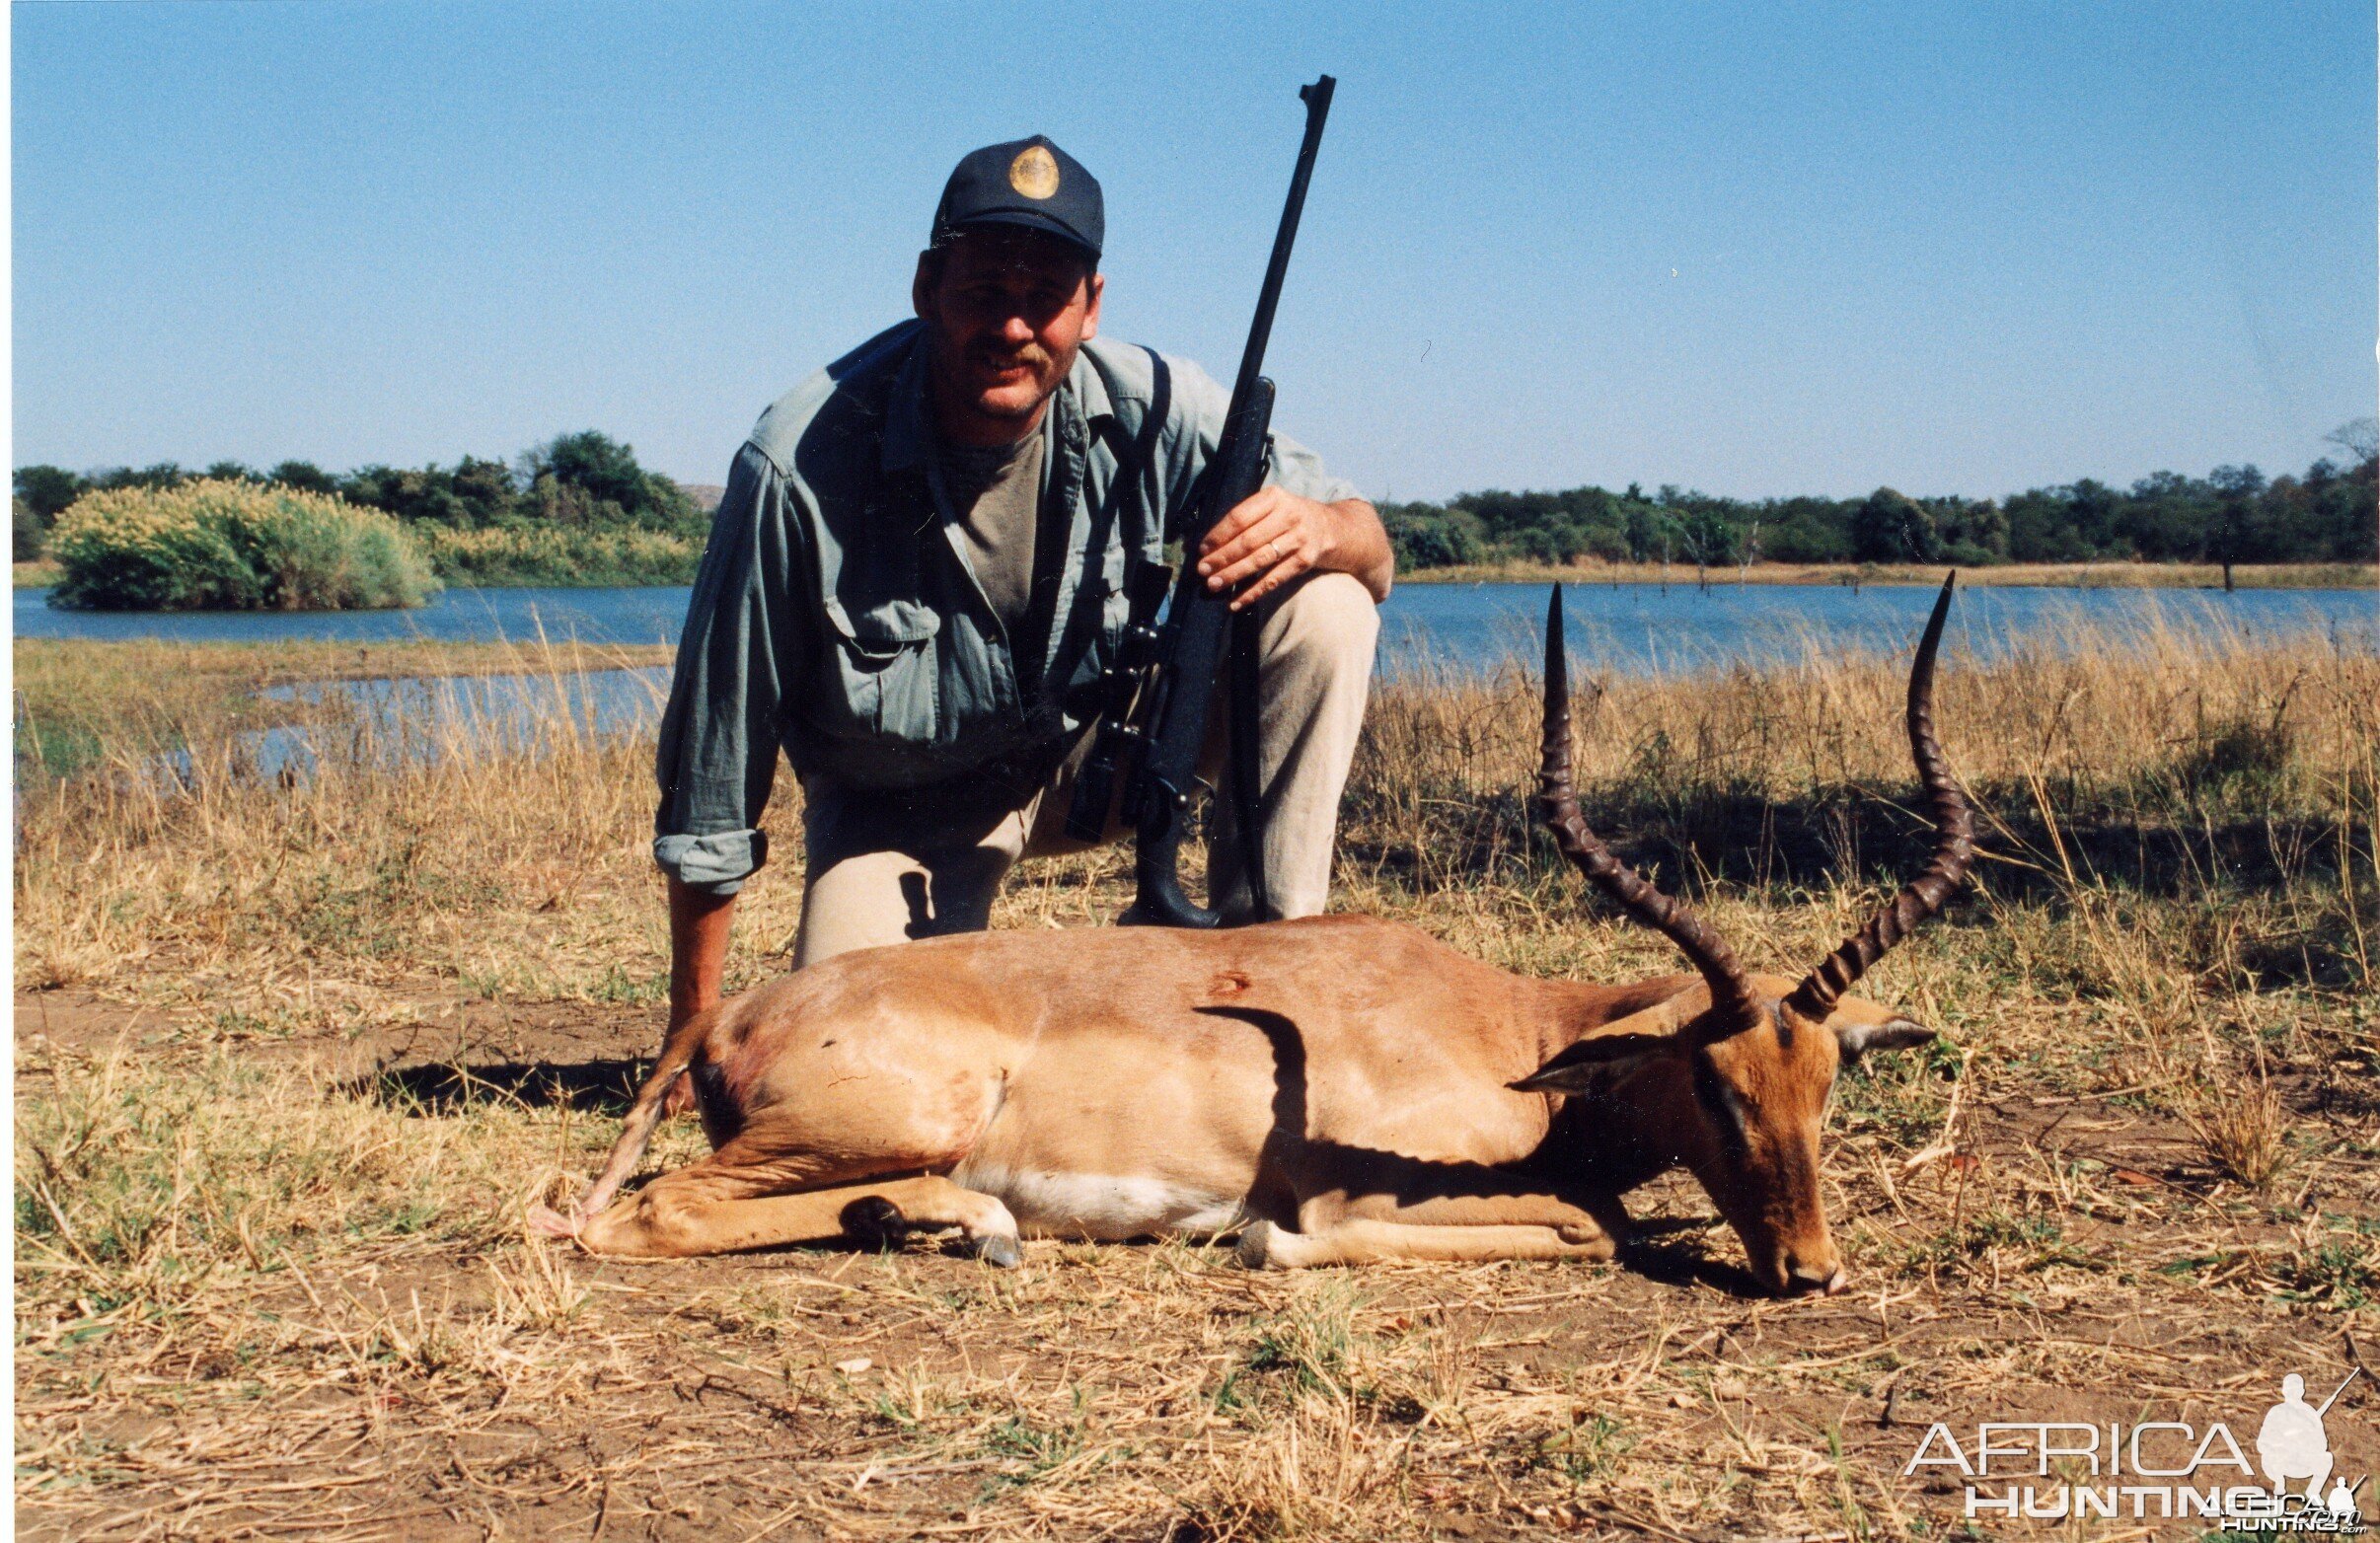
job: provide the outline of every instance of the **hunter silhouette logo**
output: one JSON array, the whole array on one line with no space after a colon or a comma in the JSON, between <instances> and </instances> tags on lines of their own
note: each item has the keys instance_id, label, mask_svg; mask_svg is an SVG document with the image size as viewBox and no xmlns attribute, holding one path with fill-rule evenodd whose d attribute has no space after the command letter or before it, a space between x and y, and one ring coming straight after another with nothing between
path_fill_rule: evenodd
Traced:
<instances>
[{"instance_id":1,"label":"hunter silhouette logo","mask_svg":"<svg viewBox=\"0 0 2380 1543\"><path fill-rule=\"evenodd\" d=\"M1971 1521L1985 1515L2047 1521L2084 1517L2149 1519L2206 1518L2233 1532L2352 1534L2364 1532L2356 1497L2365 1479L2340 1476L2326 1415L2362 1371L2355 1366L2318 1406L2307 1402L2304 1377L2292 1372L2280 1380L2280 1401L2268 1408L2254 1435L2254 1465L2229 1426L2219 1421L2200 1427L2178 1421L2143 1421L2133 1425L2026 1421L1979 1423L1967 1443L1944 1422L1929 1427L1901 1474L1953 1468L1966 1479L1965 1515Z\"/></svg>"},{"instance_id":2,"label":"hunter silhouette logo","mask_svg":"<svg viewBox=\"0 0 2380 1543\"><path fill-rule=\"evenodd\" d=\"M1023 196L1038 200L1047 199L1055 194L1060 184L1060 170L1049 149L1040 145L1031 145L1019 153L1011 163L1008 179L1013 189Z\"/></svg>"},{"instance_id":3,"label":"hunter silhouette logo","mask_svg":"<svg viewBox=\"0 0 2380 1543\"><path fill-rule=\"evenodd\" d=\"M2291 1372L2281 1383L2282 1401L2271 1408L2266 1416L2255 1443L2261 1466L2276 1495L2286 1492L2289 1480L2304 1478L2307 1501L2321 1503L2323 1481L2330 1476L2334 1461L2323 1418L2346 1384L2343 1384L2319 1410L2305 1404L2303 1377ZM2348 1372L2350 1382L2360 1368Z\"/></svg>"}]
</instances>

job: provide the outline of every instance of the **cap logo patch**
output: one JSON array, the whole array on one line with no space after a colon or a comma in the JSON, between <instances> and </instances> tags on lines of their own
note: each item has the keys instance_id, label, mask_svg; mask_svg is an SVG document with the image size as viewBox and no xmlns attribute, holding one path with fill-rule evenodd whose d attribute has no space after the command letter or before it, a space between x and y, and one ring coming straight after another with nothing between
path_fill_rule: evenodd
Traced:
<instances>
[{"instance_id":1,"label":"cap logo patch","mask_svg":"<svg viewBox=\"0 0 2380 1543\"><path fill-rule=\"evenodd\" d=\"M1019 153L1010 164L1008 179L1011 186L1019 195L1038 200L1047 199L1057 192L1060 183L1060 171L1055 159L1046 147L1032 144Z\"/></svg>"}]
</instances>

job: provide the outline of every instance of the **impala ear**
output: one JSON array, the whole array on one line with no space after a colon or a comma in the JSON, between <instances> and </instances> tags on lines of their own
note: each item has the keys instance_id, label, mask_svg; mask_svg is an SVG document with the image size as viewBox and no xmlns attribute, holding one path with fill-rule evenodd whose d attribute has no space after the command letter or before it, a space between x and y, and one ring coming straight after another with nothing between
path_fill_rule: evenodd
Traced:
<instances>
[{"instance_id":1,"label":"impala ear","mask_svg":"<svg viewBox=\"0 0 2380 1543\"><path fill-rule=\"evenodd\" d=\"M1576 1042L1529 1075L1508 1085L1517 1091L1586 1092L1599 1070L1674 1051L1677 1042L1672 1035L1625 1032L1589 1037Z\"/></svg>"},{"instance_id":2,"label":"impala ear","mask_svg":"<svg viewBox=\"0 0 2380 1543\"><path fill-rule=\"evenodd\" d=\"M1843 1024L1835 1028L1841 1059L1847 1065L1871 1051L1897 1051L1911 1048L1934 1041L1937 1032L1906 1018L1897 1018L1881 1024Z\"/></svg>"}]
</instances>

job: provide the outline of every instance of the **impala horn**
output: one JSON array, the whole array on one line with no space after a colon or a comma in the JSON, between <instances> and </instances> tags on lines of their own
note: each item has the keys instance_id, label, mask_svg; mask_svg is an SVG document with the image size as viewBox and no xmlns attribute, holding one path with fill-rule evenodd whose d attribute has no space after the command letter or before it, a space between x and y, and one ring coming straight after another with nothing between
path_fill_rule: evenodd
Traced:
<instances>
[{"instance_id":1,"label":"impala horn","mask_svg":"<svg viewBox=\"0 0 2380 1543\"><path fill-rule=\"evenodd\" d=\"M1963 880L1973 859L1973 816L1947 766L1933 723L1933 687L1936 658L1956 583L1955 569L1943 586L1917 649L1908 686L1906 719L1912 754L1930 804L1937 833L1935 848L1924 870L1803 981L1786 1000L1806 1020L1823 1022L1839 998L1871 966L1911 931L1938 913Z\"/></svg>"},{"instance_id":2,"label":"impala horn","mask_svg":"<svg viewBox=\"0 0 2380 1543\"><path fill-rule=\"evenodd\" d=\"M1702 1037L1717 1040L1758 1025L1766 1018L1744 970L1726 941L1684 904L1661 892L1610 851L1583 821L1572 782L1569 698L1561 588L1552 591L1546 625L1543 735L1537 813L1559 848L1597 889L1640 923L1662 933L1679 949L1707 983L1713 1006Z\"/></svg>"}]
</instances>

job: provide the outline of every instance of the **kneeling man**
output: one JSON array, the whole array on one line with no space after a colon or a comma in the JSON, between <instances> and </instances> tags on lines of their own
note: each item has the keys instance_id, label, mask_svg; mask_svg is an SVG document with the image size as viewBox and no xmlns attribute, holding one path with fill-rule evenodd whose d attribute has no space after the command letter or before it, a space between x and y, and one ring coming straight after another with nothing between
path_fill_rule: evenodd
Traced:
<instances>
[{"instance_id":1,"label":"kneeling man","mask_svg":"<svg viewBox=\"0 0 2380 1543\"><path fill-rule=\"evenodd\" d=\"M874 336L771 406L738 454L697 577L659 741L655 859L670 877L673 1027L717 1000L734 896L767 855L759 824L781 744L803 785L806 886L795 967L855 949L985 927L998 884L1020 856L1067 848L1061 832L1103 669L1125 627L1127 566L1180 539L1223 424L1227 395L1195 364L1099 337L1103 205L1098 184L1064 151L1041 136L970 153L949 178L912 284L916 318ZM1224 519L1193 557L1213 588L1242 584L1261 621L1261 862L1274 911L1293 918L1324 909L1339 799L1362 719L1380 601L1391 585L1392 551L1375 510L1302 446L1276 437L1266 486ZM1251 914L1233 840L1210 845L1210 899L1233 918Z\"/></svg>"}]
</instances>

